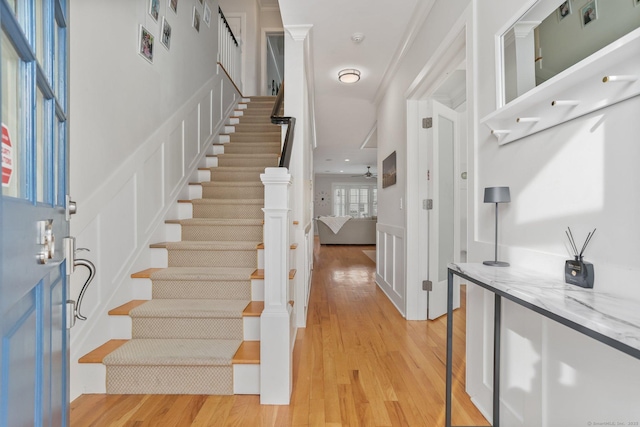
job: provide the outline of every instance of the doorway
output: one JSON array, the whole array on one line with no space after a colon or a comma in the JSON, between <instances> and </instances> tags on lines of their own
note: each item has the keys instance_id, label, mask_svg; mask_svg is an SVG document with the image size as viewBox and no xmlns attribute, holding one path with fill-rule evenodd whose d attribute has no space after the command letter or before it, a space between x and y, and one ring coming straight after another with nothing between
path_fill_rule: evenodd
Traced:
<instances>
[{"instance_id":1,"label":"doorway","mask_svg":"<svg viewBox=\"0 0 640 427\"><path fill-rule=\"evenodd\" d=\"M451 262L465 262L467 246L467 188L466 173L468 162L467 138L469 118L467 100L471 85L466 68L467 49L466 28L459 29L448 36L420 73L408 91L407 112L407 280L406 318L414 320L434 319L446 313L447 264ZM459 307L459 282L454 295L454 307Z\"/></svg>"},{"instance_id":2,"label":"doorway","mask_svg":"<svg viewBox=\"0 0 640 427\"><path fill-rule=\"evenodd\" d=\"M265 30L263 33L263 60L262 81L261 86L264 95L277 95L284 80L284 65L285 43L284 32L280 31L275 31Z\"/></svg>"}]
</instances>

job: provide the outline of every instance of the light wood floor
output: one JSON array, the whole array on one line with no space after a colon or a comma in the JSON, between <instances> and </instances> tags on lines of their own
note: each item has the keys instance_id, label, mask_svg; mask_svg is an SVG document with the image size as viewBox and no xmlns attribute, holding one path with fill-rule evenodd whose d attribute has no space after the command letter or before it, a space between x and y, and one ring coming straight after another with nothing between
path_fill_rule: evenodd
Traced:
<instances>
[{"instance_id":1,"label":"light wood floor","mask_svg":"<svg viewBox=\"0 0 640 427\"><path fill-rule=\"evenodd\" d=\"M375 265L361 250L375 247L353 246L316 246L314 274L306 329L299 329L294 354L294 387L290 406L259 406L259 396L90 395L83 395L71 403L71 426L191 426L415 426L438 427L444 424L446 318L433 321L405 321L375 283ZM454 355L454 425L489 425L473 405L464 391L464 309L455 312Z\"/></svg>"}]
</instances>

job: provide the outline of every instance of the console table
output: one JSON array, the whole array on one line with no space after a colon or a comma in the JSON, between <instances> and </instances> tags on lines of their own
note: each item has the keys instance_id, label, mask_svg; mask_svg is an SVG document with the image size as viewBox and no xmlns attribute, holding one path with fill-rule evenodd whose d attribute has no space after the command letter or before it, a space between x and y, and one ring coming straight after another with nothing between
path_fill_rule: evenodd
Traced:
<instances>
[{"instance_id":1,"label":"console table","mask_svg":"<svg viewBox=\"0 0 640 427\"><path fill-rule=\"evenodd\" d=\"M494 346L493 381L493 427L500 427L500 360L501 302L503 298L525 307L640 360L640 302L622 298L595 290L582 288L514 267L492 267L477 263L453 263L448 265L447 328L446 393L446 407L445 426L451 427L452 393L453 275L455 275L494 293Z\"/></svg>"}]
</instances>

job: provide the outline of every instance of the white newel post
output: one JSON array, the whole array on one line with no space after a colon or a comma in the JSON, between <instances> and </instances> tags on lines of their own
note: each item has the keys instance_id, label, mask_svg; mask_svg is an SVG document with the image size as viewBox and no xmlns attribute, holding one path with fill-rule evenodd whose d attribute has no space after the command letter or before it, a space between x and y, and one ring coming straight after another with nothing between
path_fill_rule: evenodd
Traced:
<instances>
[{"instance_id":1,"label":"white newel post","mask_svg":"<svg viewBox=\"0 0 640 427\"><path fill-rule=\"evenodd\" d=\"M265 187L264 228L264 310L261 316L260 367L260 404L289 404L292 387L292 357L290 345L290 322L291 310L287 293L289 277L290 226L289 191L291 184L291 176L286 168L266 168L265 173L260 176Z\"/></svg>"}]
</instances>

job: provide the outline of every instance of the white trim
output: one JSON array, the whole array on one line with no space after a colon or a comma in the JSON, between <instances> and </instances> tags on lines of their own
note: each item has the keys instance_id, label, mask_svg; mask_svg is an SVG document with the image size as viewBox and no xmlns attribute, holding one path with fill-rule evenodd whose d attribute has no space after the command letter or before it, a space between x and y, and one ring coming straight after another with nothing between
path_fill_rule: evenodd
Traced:
<instances>
[{"instance_id":1,"label":"white trim","mask_svg":"<svg viewBox=\"0 0 640 427\"><path fill-rule=\"evenodd\" d=\"M378 105L387 91L389 84L395 77L402 61L408 52L429 14L436 0L426 0L424 1L419 1L413 13L410 21L400 44L393 57L390 61L374 97L374 104Z\"/></svg>"}]
</instances>

